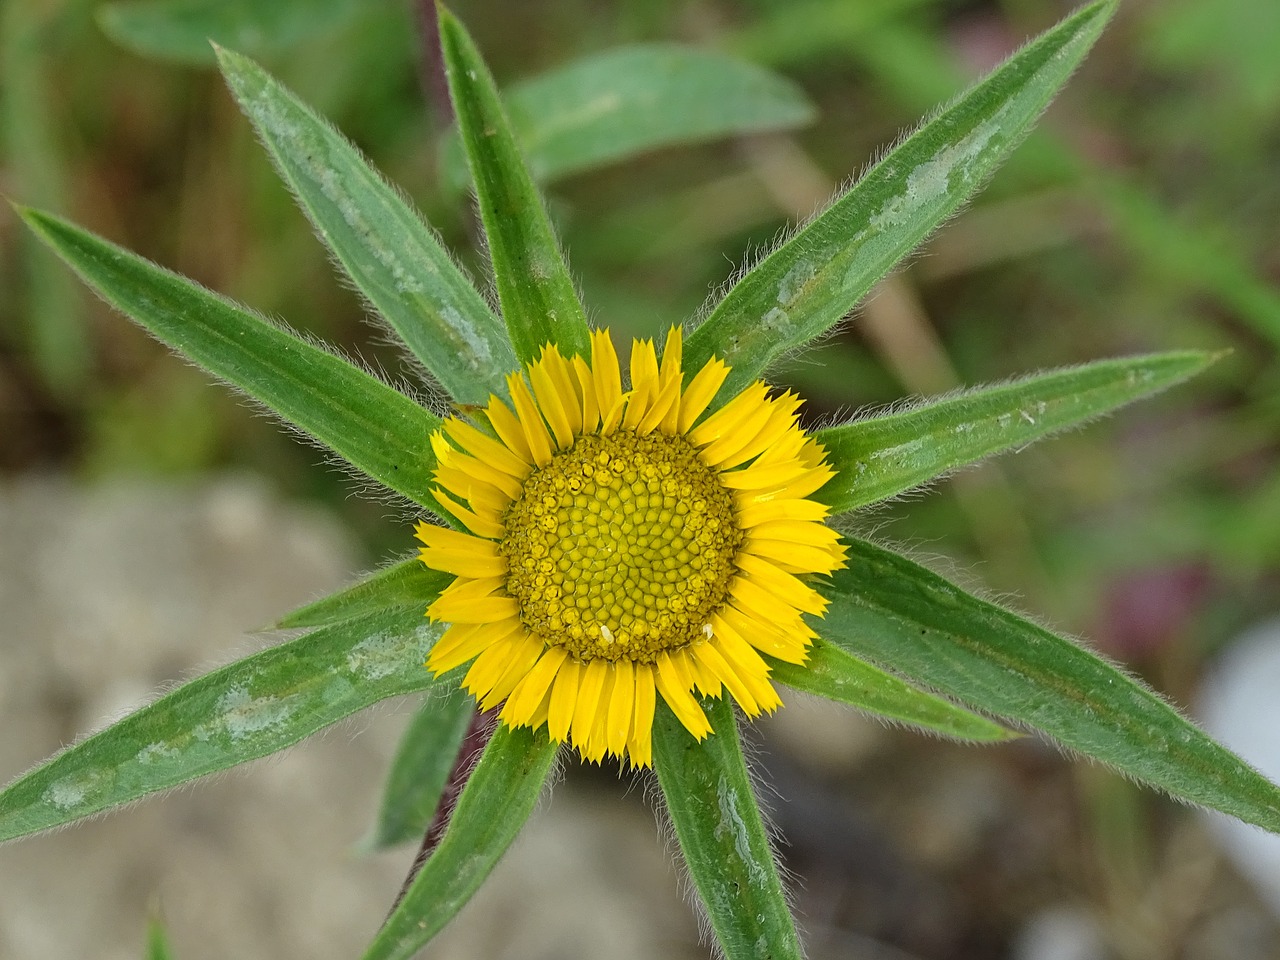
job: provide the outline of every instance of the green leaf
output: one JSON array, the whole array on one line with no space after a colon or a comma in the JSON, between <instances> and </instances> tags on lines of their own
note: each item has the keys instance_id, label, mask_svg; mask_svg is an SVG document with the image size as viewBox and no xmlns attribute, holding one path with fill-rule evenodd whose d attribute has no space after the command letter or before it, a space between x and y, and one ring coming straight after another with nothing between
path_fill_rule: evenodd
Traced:
<instances>
[{"instance_id":1,"label":"green leaf","mask_svg":"<svg viewBox=\"0 0 1280 960\"><path fill-rule=\"evenodd\" d=\"M503 378L518 365L502 324L415 210L374 170L347 139L250 59L219 47L218 60L229 87L264 142L277 167L321 237L358 288L414 354L459 403L485 404L491 390L503 391Z\"/></svg>"},{"instance_id":2,"label":"green leaf","mask_svg":"<svg viewBox=\"0 0 1280 960\"><path fill-rule=\"evenodd\" d=\"M355 712L385 698L426 688L434 682L424 660L444 627L425 622L418 607L394 609L320 630L228 665L183 686L72 747L12 783L0 795L0 841L42 831L283 749Z\"/></svg>"},{"instance_id":3,"label":"green leaf","mask_svg":"<svg viewBox=\"0 0 1280 960\"><path fill-rule=\"evenodd\" d=\"M286 49L314 34L342 25L362 7L357 0L153 0L131 0L106 4L98 12L99 21L105 33L120 45L144 55L196 65L213 63L210 41L245 51L262 53Z\"/></svg>"},{"instance_id":4,"label":"green leaf","mask_svg":"<svg viewBox=\"0 0 1280 960\"><path fill-rule=\"evenodd\" d=\"M532 363L547 342L556 343L566 356L576 353L589 357L589 334L585 316L541 197L520 154L492 78L475 45L459 21L441 6L439 10L441 45L458 127L467 159L488 244L497 292L512 344L521 363Z\"/></svg>"},{"instance_id":5,"label":"green leaf","mask_svg":"<svg viewBox=\"0 0 1280 960\"><path fill-rule=\"evenodd\" d=\"M510 88L502 97L512 128L535 180L544 183L672 145L698 143L728 136L791 128L811 122L815 111L798 86L774 73L724 55L671 44L650 44L625 47L582 59ZM449 187L458 189L466 185L466 167L459 139L452 135L443 146L441 175Z\"/></svg>"},{"instance_id":6,"label":"green leaf","mask_svg":"<svg viewBox=\"0 0 1280 960\"><path fill-rule=\"evenodd\" d=\"M290 613L275 624L275 629L316 628L375 613L392 606L418 606L425 613L426 607L435 596L454 579L453 575L429 569L418 558L410 558L390 565L363 578L354 584Z\"/></svg>"},{"instance_id":7,"label":"green leaf","mask_svg":"<svg viewBox=\"0 0 1280 960\"><path fill-rule=\"evenodd\" d=\"M686 343L686 368L695 370L716 355L733 367L726 389L736 391L758 377L769 363L829 329L851 310L872 286L972 196L1027 132L1098 36L1115 6L1112 0L1087 6L1018 51L1011 59L899 144L819 216L757 264L734 285Z\"/></svg>"},{"instance_id":8,"label":"green leaf","mask_svg":"<svg viewBox=\"0 0 1280 960\"><path fill-rule=\"evenodd\" d=\"M732 706L723 698L704 698L702 702L715 733L698 743L660 699L656 713L653 735L654 767L684 859L727 960L785 960L802 956L798 939L777 872L773 854L748 777Z\"/></svg>"},{"instance_id":9,"label":"green leaf","mask_svg":"<svg viewBox=\"0 0 1280 960\"><path fill-rule=\"evenodd\" d=\"M440 513L430 492L435 463L428 439L441 421L411 400L349 362L314 345L217 294L50 214L29 210L19 211L31 228L110 304L125 313L164 343L240 389L333 450L344 459L390 489Z\"/></svg>"},{"instance_id":10,"label":"green leaf","mask_svg":"<svg viewBox=\"0 0 1280 960\"><path fill-rule=\"evenodd\" d=\"M820 637L810 649L808 658L802 666L769 658L772 679L795 689L856 707L894 721L923 728L947 737L977 742L1000 741L1015 738L1019 735L985 718L928 693L918 690L894 676L851 655Z\"/></svg>"},{"instance_id":11,"label":"green leaf","mask_svg":"<svg viewBox=\"0 0 1280 960\"><path fill-rule=\"evenodd\" d=\"M900 556L865 542L851 541L847 564L823 593L832 603L818 627L827 639L856 656L865 657L969 706L1044 732L1062 744L1181 799L1215 809L1280 833L1280 789L1189 722L1155 693L1090 652L994 604L975 598L937 575Z\"/></svg>"},{"instance_id":12,"label":"green leaf","mask_svg":"<svg viewBox=\"0 0 1280 960\"><path fill-rule=\"evenodd\" d=\"M1040 438L1099 416L1186 379L1204 369L1218 357L1214 354L1186 351L1127 358L1111 359L1039 374L938 399L907 410L819 431L815 438L824 445L837 474L814 496L838 514L896 495L997 452L1021 448Z\"/></svg>"},{"instance_id":13,"label":"green leaf","mask_svg":"<svg viewBox=\"0 0 1280 960\"><path fill-rule=\"evenodd\" d=\"M370 850L379 850L412 840L421 840L433 820L472 719L476 714L475 700L461 691L438 683L428 691L425 700L403 736L392 764L375 826L365 846Z\"/></svg>"},{"instance_id":14,"label":"green leaf","mask_svg":"<svg viewBox=\"0 0 1280 960\"><path fill-rule=\"evenodd\" d=\"M545 729L512 728L502 725L497 729L460 796L445 835L367 950L363 960L408 960L451 919L479 887L530 816L552 768L558 745L548 740Z\"/></svg>"}]
</instances>

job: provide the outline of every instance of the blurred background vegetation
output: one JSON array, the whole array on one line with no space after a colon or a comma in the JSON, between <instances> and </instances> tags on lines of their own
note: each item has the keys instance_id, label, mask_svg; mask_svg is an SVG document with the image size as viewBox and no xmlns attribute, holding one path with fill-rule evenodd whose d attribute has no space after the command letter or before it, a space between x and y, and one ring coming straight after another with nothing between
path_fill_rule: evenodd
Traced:
<instances>
[{"instance_id":1,"label":"blurred background vegetation","mask_svg":"<svg viewBox=\"0 0 1280 960\"><path fill-rule=\"evenodd\" d=\"M1280 562L1280 473L1276 469L1280 387L1280 5L1268 0L1125 0L1113 25L1043 123L982 195L822 345L795 358L775 379L801 389L814 422L920 395L1110 355L1179 348L1231 351L1199 380L1098 425L958 476L929 494L873 511L861 528L954 560L965 577L1093 643L1186 705L1208 658L1242 628L1272 611ZM339 345L396 381L418 375L382 343L356 296L343 286L211 67L205 35L254 56L342 129L406 192L478 277L485 269L468 200L457 185L419 7L408 0L127 0L6 0L0 24L0 193L63 214L219 291ZM545 174L554 212L593 320L622 336L648 335L696 312L711 290L868 163L905 128L1069 9L1059 0L661 0L607 5L587 0L456 0L503 86L626 44L673 41L747 60L791 79L815 107L761 134L722 137ZM1036 744L974 753L888 731L848 763L764 760L783 797L810 797L779 812L794 866L811 881L799 901L811 928L848 931L926 957L1006 956L1025 916L1063 899L1087 904L1111 956L1242 956L1202 945L1209 920L1249 895L1214 866L1185 888L1186 864L1205 854L1187 812L1093 769L1071 768ZM409 550L399 510L353 498L350 480L316 465L323 458L102 307L26 235L7 208L0 210L0 471L7 475L56 472L94 483L147 476L183 482L236 467L264 474L286 495L327 504L367 544L369 563ZM930 848L919 832L964 816L963 789L978 775L986 806L1003 797L996 822L976 814ZM1273 920L1258 919L1259 957L1280 948Z\"/></svg>"}]
</instances>

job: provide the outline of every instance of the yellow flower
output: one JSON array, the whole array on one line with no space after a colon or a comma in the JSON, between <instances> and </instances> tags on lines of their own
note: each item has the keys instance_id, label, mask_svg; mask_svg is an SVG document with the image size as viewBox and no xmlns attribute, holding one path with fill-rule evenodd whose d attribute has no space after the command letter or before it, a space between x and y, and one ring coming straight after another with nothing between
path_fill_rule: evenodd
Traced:
<instances>
[{"instance_id":1,"label":"yellow flower","mask_svg":"<svg viewBox=\"0 0 1280 960\"><path fill-rule=\"evenodd\" d=\"M592 332L590 363L548 345L526 373L508 377L511 405L492 395L479 426L451 417L431 439L438 461L435 496L469 533L419 523L422 562L457 577L426 613L450 624L427 661L437 675L475 659L462 684L488 709L506 700L500 718L511 726L547 727L552 739L571 742L591 762L611 754L640 766L650 766L652 722L658 693L699 741L712 730L693 693L720 697L726 687L747 715L755 716L781 705L761 654L801 664L814 637L801 614L823 615L827 602L803 579L806 574L829 574L843 565L844 549L824 522L826 507L807 498L833 475L822 448L797 425L798 398L789 392L775 398L757 381L710 415L704 416L730 369L713 358L683 387L680 328L669 332L660 364L652 341L633 341L628 392L607 330Z\"/></svg>"}]
</instances>

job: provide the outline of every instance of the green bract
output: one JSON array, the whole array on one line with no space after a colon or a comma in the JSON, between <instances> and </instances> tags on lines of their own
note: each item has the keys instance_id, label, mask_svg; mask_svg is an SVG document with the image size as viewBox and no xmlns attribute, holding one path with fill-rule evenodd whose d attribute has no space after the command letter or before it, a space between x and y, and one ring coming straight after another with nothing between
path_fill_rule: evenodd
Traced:
<instances>
[{"instance_id":1,"label":"green bract","mask_svg":"<svg viewBox=\"0 0 1280 960\"><path fill-rule=\"evenodd\" d=\"M430 228L333 128L245 56L216 51L227 82L305 212L352 282L457 404L474 404L506 391L503 378L554 342L565 355L587 351L589 324L535 181L662 143L800 121L807 108L793 88L756 70L669 48L647 48L590 64L515 92L508 102L520 112L555 108L556 91L583 94L621 71L641 75L662 57L676 64L708 101L747 84L760 99L735 101L732 117L689 109L681 122L646 119L641 99L560 128L523 112L513 125L484 63L460 23L444 10L438 23L458 130L492 262L497 312L452 261ZM854 539L847 567L817 587L832 604L806 665L771 664L778 682L942 735L972 741L999 741L1030 729L1171 794L1280 833L1280 790L1203 734L1151 691L1089 652L879 546ZM0 840L49 829L283 748L381 699L412 691L427 692L393 767L371 847L418 837L432 820L475 709L452 674L434 679L422 664L442 630L422 613L451 579L406 560L284 618L278 626L310 632L190 682L24 775L0 794ZM1085 7L1031 43L905 139L819 215L740 278L687 338L687 371L718 355L732 365L730 388L741 388L778 359L835 326L879 279L974 194L1029 129L1097 37L1114 8L1109 0ZM365 371L279 325L51 215L25 210L28 225L98 293L162 340L312 436L369 478L447 521L431 493L435 462L428 439L441 419ZM836 475L817 495L837 515L899 494L989 455L1022 446L1186 379L1214 359L1207 354L1181 352L1098 362L971 391L820 431ZM726 700L706 700L715 734L699 743L660 705L653 735L655 772L679 845L727 957L799 957L800 948L741 752L733 710ZM407 958L431 938L477 889L527 818L556 762L546 731L500 727L467 781L441 840L368 950L368 958ZM149 3L109 7L106 22L139 45L168 43ZM298 4L284 4L279 30L303 29ZM619 115L641 125L620 143ZM212 18L218 5L193 3L190 9ZM668 99L689 91L678 85L654 93ZM347 3L329 3L327 15L346 15ZM533 173L522 157L526 145L538 160Z\"/></svg>"}]
</instances>

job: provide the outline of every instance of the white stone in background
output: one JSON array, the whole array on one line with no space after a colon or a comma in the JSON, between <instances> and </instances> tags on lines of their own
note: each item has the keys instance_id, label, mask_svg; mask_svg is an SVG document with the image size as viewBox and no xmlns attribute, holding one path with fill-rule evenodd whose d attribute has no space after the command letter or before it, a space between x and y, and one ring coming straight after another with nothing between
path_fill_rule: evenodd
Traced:
<instances>
[{"instance_id":1,"label":"white stone in background","mask_svg":"<svg viewBox=\"0 0 1280 960\"><path fill-rule=\"evenodd\" d=\"M1011 960L1105 960L1109 955L1100 929L1092 914L1083 908L1065 904L1048 907L1032 915L1023 925L1013 939L1010 950Z\"/></svg>"},{"instance_id":2,"label":"white stone in background","mask_svg":"<svg viewBox=\"0 0 1280 960\"><path fill-rule=\"evenodd\" d=\"M178 487L133 485L87 489L60 478L29 478L0 484L0 783L177 683L278 640L245 634L344 584L358 568L350 540L324 511L282 501L257 481L233 478ZM180 960L269 957L273 960L324 960L358 956L381 922L413 857L412 847L361 859L351 853L373 816L391 753L414 701L390 700L280 754L54 833L0 846L0 960L138 960L149 912L159 906ZM706 957L650 814L623 799L624 787L596 802L567 785L546 802L476 898L426 952L430 960L566 960Z\"/></svg>"},{"instance_id":3,"label":"white stone in background","mask_svg":"<svg viewBox=\"0 0 1280 960\"><path fill-rule=\"evenodd\" d=\"M1275 782L1280 782L1280 618L1256 625L1231 644L1222 654L1200 691L1199 711L1204 728ZM1280 917L1280 837L1226 816L1209 811L1212 831L1235 866L1249 879L1276 915Z\"/></svg>"}]
</instances>

